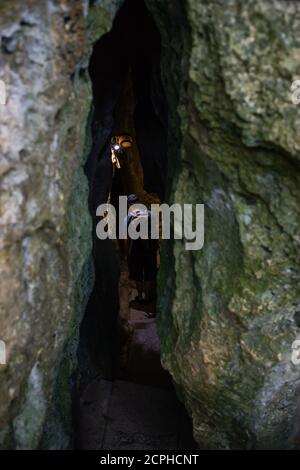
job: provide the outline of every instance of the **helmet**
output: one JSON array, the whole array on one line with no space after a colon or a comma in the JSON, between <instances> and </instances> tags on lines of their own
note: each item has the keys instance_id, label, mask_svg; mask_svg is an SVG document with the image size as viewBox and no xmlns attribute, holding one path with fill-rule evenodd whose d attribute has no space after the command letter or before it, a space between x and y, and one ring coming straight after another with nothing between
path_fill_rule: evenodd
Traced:
<instances>
[{"instance_id":1,"label":"helmet","mask_svg":"<svg viewBox=\"0 0 300 470\"><path fill-rule=\"evenodd\" d=\"M131 204L135 203L138 199L138 196L135 194L130 194L127 198L128 202Z\"/></svg>"}]
</instances>

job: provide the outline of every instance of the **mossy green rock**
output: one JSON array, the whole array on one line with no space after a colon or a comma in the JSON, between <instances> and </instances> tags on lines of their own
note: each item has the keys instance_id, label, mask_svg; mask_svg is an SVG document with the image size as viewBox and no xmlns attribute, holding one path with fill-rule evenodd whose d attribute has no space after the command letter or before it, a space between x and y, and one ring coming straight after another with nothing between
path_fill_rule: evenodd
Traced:
<instances>
[{"instance_id":1,"label":"mossy green rock","mask_svg":"<svg viewBox=\"0 0 300 470\"><path fill-rule=\"evenodd\" d=\"M169 200L173 202L205 204L205 244L201 251L187 252L182 241L165 244L160 275L160 330L164 366L170 371L193 420L195 438L201 447L210 449L267 448L300 448L300 366L291 362L292 344L300 335L293 316L300 308L300 166L300 107L292 104L290 84L300 73L299 25L300 5L295 1L193 0L159 2L146 0L160 28L163 49L162 72L170 110L169 166L172 179L169 184Z\"/></svg>"}]
</instances>

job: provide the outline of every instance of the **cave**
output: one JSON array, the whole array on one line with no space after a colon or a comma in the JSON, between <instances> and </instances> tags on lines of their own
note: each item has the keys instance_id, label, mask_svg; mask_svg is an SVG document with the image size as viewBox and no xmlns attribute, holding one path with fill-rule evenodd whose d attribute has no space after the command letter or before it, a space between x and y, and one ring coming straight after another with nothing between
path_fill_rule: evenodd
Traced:
<instances>
[{"instance_id":1,"label":"cave","mask_svg":"<svg viewBox=\"0 0 300 470\"><path fill-rule=\"evenodd\" d=\"M0 3L0 95L0 134L0 448L16 450L116 449L191 449L219 450L300 449L299 362L300 234L299 105L299 3L291 0L248 1L186 0L25 0ZM130 279L126 263L126 244L120 240L98 239L96 208L109 201L115 208L120 195L137 195L140 200L204 206L204 245L189 251L183 238L160 241L157 302L139 309L133 307L138 286ZM127 136L125 162L118 170L111 139ZM147 431L136 426L150 424ZM159 427L151 427L154 417Z\"/></svg>"},{"instance_id":2,"label":"cave","mask_svg":"<svg viewBox=\"0 0 300 470\"><path fill-rule=\"evenodd\" d=\"M94 285L80 329L80 338L78 350L77 389L74 394L75 449L93 449L102 440L103 449L127 449L146 448L173 449L194 448L191 422L183 405L177 397L170 375L161 368L159 342L155 318L156 306L149 309L135 305L134 309L130 308L136 293L134 282L129 281L127 261L122 255L121 240L99 240L96 235L96 210L99 205L108 201L117 209L119 196L135 194L142 200L164 202L166 189L167 157L168 109L160 74L161 37L153 18L143 0L126 0L118 12L110 31L94 44L89 66L89 72L93 89L93 107L90 120L90 151L85 168L89 183L89 207L93 222L93 233ZM111 157L111 144L112 135L127 134L133 137L133 144L121 169L114 169ZM99 420L96 426L92 426L95 412ZM105 413L102 408L104 402L109 402L108 408ZM130 446L121 442L132 439ZM131 429L126 435L125 428Z\"/></svg>"}]
</instances>

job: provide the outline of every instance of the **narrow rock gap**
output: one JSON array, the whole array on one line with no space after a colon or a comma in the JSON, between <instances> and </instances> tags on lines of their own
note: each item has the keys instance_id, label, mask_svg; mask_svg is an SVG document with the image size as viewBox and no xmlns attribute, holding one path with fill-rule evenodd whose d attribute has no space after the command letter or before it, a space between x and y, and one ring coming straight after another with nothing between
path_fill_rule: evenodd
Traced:
<instances>
[{"instance_id":1,"label":"narrow rock gap","mask_svg":"<svg viewBox=\"0 0 300 470\"><path fill-rule=\"evenodd\" d=\"M170 377L160 364L159 342L155 318L147 318L145 308L129 308L129 303L136 295L134 282L129 279L128 268L122 256L122 243L97 239L95 232L97 221L95 216L98 205L109 201L117 207L118 196L136 193L141 200L164 200L167 165L167 132L168 120L167 105L160 78L160 35L150 14L143 1L126 0L115 18L112 30L95 44L89 68L93 89L93 110L90 121L91 135L91 150L86 166L86 172L90 187L89 206L93 221L93 234L94 286L81 327L74 403L75 448L84 449L175 449L193 448L192 427L184 407L178 400ZM128 156L129 162L124 169L113 171L110 149L111 136L127 132L135 139ZM154 304L148 308L148 314L155 314L156 308Z\"/></svg>"}]
</instances>

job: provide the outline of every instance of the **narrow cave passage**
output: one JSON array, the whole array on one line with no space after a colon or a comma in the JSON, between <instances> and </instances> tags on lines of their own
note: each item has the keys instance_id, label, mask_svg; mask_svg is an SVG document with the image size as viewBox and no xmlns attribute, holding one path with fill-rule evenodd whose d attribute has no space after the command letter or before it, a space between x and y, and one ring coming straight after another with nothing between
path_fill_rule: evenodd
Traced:
<instances>
[{"instance_id":1,"label":"narrow cave passage","mask_svg":"<svg viewBox=\"0 0 300 470\"><path fill-rule=\"evenodd\" d=\"M108 201L117 208L118 196L136 194L140 202L147 205L164 200L167 169L167 106L160 78L160 36L154 22L143 1L137 0L126 0L115 19L112 30L95 44L90 64L90 75L93 87L94 107L91 119L91 149L85 170L90 184L89 205L93 220L95 283L81 327L77 375L78 389L74 397L75 445L81 449L184 449L193 447L192 427L183 406L178 400L170 377L160 364L159 340L157 335L155 298L142 304L135 302L138 284L129 276L128 262L122 241L100 240L96 237L96 207ZM127 149L121 169L113 168L111 156L111 140L113 135L131 135L132 147ZM156 290L152 281L152 294Z\"/></svg>"}]
</instances>

